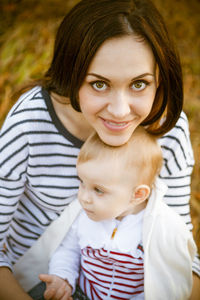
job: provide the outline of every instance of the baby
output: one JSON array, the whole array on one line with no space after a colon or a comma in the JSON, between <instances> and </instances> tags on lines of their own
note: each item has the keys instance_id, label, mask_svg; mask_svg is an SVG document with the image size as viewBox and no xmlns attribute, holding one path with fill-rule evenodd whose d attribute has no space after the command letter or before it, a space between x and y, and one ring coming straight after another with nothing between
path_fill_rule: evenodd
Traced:
<instances>
[{"instance_id":1,"label":"baby","mask_svg":"<svg viewBox=\"0 0 200 300\"><path fill-rule=\"evenodd\" d=\"M89 137L82 147L77 162L77 170L80 181L78 199L83 209L51 259L49 266L49 275L41 274L40 279L46 283L45 299L145 299L157 300L162 294L162 300L188 299L192 286L192 261L196 251L196 247L191 234L179 215L164 203L163 197L166 192L166 187L161 180L157 178L162 165L162 153L155 137L149 134L142 127L137 129L127 143L119 147L114 147L104 144L95 133ZM78 289L74 295L77 285Z\"/></svg>"}]
</instances>

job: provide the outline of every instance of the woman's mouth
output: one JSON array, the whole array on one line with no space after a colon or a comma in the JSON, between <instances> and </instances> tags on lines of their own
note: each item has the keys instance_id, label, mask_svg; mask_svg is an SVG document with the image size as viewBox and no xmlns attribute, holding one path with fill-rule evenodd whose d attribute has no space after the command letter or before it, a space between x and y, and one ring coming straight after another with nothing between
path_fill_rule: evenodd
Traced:
<instances>
[{"instance_id":1,"label":"woman's mouth","mask_svg":"<svg viewBox=\"0 0 200 300\"><path fill-rule=\"evenodd\" d=\"M103 123L106 128L112 131L121 131L125 129L130 125L130 121L118 122L112 120L108 120L101 118L101 119Z\"/></svg>"}]
</instances>

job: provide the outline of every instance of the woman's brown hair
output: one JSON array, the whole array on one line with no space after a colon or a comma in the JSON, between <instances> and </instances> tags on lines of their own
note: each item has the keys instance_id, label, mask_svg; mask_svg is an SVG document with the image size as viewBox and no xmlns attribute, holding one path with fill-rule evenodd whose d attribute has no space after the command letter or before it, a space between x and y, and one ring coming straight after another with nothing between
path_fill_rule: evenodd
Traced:
<instances>
[{"instance_id":1,"label":"woman's brown hair","mask_svg":"<svg viewBox=\"0 0 200 300\"><path fill-rule=\"evenodd\" d=\"M148 42L153 52L159 71L159 84L151 112L141 125L146 126L148 131L155 135L162 135L174 127L182 109L183 101L183 95L182 72L179 57L170 38L162 17L154 5L150 0L81 0L66 16L59 27L56 38L53 58L49 69L46 73L43 83L44 87L51 91L63 96L69 97L72 105L75 110L80 111L78 97L78 93L85 77L89 66L96 52L105 40L116 37L133 34Z\"/></svg>"}]
</instances>

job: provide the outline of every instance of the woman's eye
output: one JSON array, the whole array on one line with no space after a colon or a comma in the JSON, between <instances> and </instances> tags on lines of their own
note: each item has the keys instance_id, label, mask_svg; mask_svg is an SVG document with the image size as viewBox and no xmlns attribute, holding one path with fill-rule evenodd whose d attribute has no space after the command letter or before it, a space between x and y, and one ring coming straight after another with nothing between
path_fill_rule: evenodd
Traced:
<instances>
[{"instance_id":1,"label":"woman's eye","mask_svg":"<svg viewBox=\"0 0 200 300\"><path fill-rule=\"evenodd\" d=\"M101 81L95 81L97 82L93 82L92 85L93 88L98 91L103 91L107 88L107 84L105 82Z\"/></svg>"},{"instance_id":2,"label":"woman's eye","mask_svg":"<svg viewBox=\"0 0 200 300\"><path fill-rule=\"evenodd\" d=\"M131 87L136 91L140 91L144 89L145 89L145 87L149 84L147 82L141 81L136 81L138 82L134 82Z\"/></svg>"},{"instance_id":3,"label":"woman's eye","mask_svg":"<svg viewBox=\"0 0 200 300\"><path fill-rule=\"evenodd\" d=\"M103 190L97 187L94 188L95 193L100 194L98 195L102 195L104 193Z\"/></svg>"}]
</instances>

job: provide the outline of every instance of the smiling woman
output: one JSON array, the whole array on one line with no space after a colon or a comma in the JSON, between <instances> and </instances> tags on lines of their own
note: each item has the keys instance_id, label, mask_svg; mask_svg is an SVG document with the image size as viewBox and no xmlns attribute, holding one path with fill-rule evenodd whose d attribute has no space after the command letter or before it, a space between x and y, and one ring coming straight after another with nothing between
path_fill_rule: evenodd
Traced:
<instances>
[{"instance_id":1,"label":"smiling woman","mask_svg":"<svg viewBox=\"0 0 200 300\"><path fill-rule=\"evenodd\" d=\"M103 45L111 39L132 36L138 42L137 49L144 43L154 57L155 63L154 68L158 69L159 83L156 90L155 99L153 103L151 111L143 122L142 125L148 125L148 131L156 135L162 135L172 128L175 124L181 111L183 102L182 75L179 57L168 34L167 30L161 16L156 9L152 9L152 3L145 0L145 4L138 1L119 1L114 3L106 0L99 3L89 0L85 1L81 1L64 19L59 28L55 42L54 57L47 73L43 84L49 91L53 91L60 95L69 97L73 108L78 111L81 111L79 99L79 91L85 79L87 73L94 58ZM113 65L120 64L120 60L116 61L113 56L112 49L107 48L110 61ZM130 50L128 54L133 57L135 55ZM82 12L87 11L84 15L84 23ZM76 39L71 39L72 36L76 36ZM103 7L107 8L103 12ZM70 24L74 24L73 28ZM160 123L160 119L164 117ZM68 69L68 72L63 71Z\"/></svg>"},{"instance_id":2,"label":"smiling woman","mask_svg":"<svg viewBox=\"0 0 200 300\"><path fill-rule=\"evenodd\" d=\"M82 0L67 14L58 28L52 61L43 78L21 96L9 113L1 129L0 144L0 204L1 208L0 225L0 300L15 299L31 299L18 284L10 271L17 262L38 239L52 221L56 219L68 205L72 196L78 192L79 182L76 169L77 157L81 146L91 132L96 131L105 144L119 146L127 142L139 124L157 137L162 149L164 162L160 175L168 187L164 200L180 215L191 231L192 227L190 212L190 178L194 162L189 133L187 117L182 111L183 97L181 64L160 14L150 0ZM199 273L199 262L197 258L193 267L194 272Z\"/></svg>"}]
</instances>

